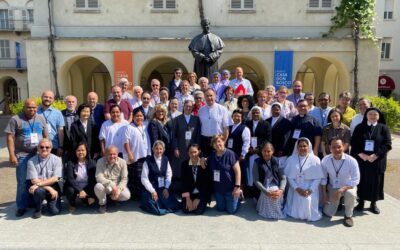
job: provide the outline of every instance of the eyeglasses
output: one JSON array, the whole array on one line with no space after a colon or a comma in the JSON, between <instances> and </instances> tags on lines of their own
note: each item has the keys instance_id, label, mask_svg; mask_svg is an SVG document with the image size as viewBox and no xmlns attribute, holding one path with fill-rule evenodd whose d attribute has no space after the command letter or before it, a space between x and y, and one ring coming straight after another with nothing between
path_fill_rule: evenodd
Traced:
<instances>
[{"instance_id":1,"label":"eyeglasses","mask_svg":"<svg viewBox=\"0 0 400 250\"><path fill-rule=\"evenodd\" d=\"M143 100L150 100L150 98L146 97L142 97Z\"/></svg>"},{"instance_id":2,"label":"eyeglasses","mask_svg":"<svg viewBox=\"0 0 400 250\"><path fill-rule=\"evenodd\" d=\"M40 146L40 149L50 149L52 147L48 146Z\"/></svg>"}]
</instances>

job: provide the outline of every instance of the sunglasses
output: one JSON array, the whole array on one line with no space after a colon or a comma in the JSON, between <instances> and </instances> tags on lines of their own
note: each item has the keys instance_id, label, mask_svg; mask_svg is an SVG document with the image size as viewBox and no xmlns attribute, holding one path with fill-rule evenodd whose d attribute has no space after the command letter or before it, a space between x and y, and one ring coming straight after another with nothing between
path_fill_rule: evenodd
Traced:
<instances>
[{"instance_id":1,"label":"sunglasses","mask_svg":"<svg viewBox=\"0 0 400 250\"><path fill-rule=\"evenodd\" d=\"M50 149L52 147L48 146L40 146L40 149Z\"/></svg>"}]
</instances>

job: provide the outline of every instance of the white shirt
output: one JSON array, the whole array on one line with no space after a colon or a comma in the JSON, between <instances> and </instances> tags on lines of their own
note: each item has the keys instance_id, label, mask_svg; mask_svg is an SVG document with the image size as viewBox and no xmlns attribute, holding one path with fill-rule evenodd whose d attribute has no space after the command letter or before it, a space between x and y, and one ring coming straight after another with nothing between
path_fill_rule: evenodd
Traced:
<instances>
[{"instance_id":1,"label":"white shirt","mask_svg":"<svg viewBox=\"0 0 400 250\"><path fill-rule=\"evenodd\" d=\"M271 127L273 127L279 118L280 116L276 117L272 117L271 122Z\"/></svg>"},{"instance_id":2,"label":"white shirt","mask_svg":"<svg viewBox=\"0 0 400 250\"><path fill-rule=\"evenodd\" d=\"M135 98L128 99L128 100L132 107L134 109L142 105L142 103L140 99L135 97Z\"/></svg>"},{"instance_id":3,"label":"white shirt","mask_svg":"<svg viewBox=\"0 0 400 250\"><path fill-rule=\"evenodd\" d=\"M327 185L328 175L330 180L330 185L334 185L334 182L336 178L336 172L338 172L338 181L339 187L348 186L356 187L360 181L360 174L358 164L356 160L351 156L347 154L343 154L341 160L334 160L333 154L329 154L322 159L321 166L324 173L324 177L321 182L321 185ZM332 160L333 162L334 165L332 165Z\"/></svg>"},{"instance_id":4,"label":"white shirt","mask_svg":"<svg viewBox=\"0 0 400 250\"><path fill-rule=\"evenodd\" d=\"M241 152L241 156L245 157L248 152L250 145L251 138L251 134L249 128L247 127L245 127L242 133L242 139L243 143ZM231 133L233 133L240 124L233 124Z\"/></svg>"},{"instance_id":5,"label":"white shirt","mask_svg":"<svg viewBox=\"0 0 400 250\"><path fill-rule=\"evenodd\" d=\"M236 89L241 83L246 90L248 95L254 95L254 91L250 82L250 81L244 78L243 78L240 80L236 78L235 78L228 84L236 90Z\"/></svg>"},{"instance_id":6,"label":"white shirt","mask_svg":"<svg viewBox=\"0 0 400 250\"><path fill-rule=\"evenodd\" d=\"M130 124L125 120L120 121L122 122L116 123L112 123L112 121L111 120L107 120L102 124L99 135L99 139L105 141L105 146L106 148L112 145L116 146L118 148L119 152L123 152L124 151L123 146L125 135L125 127Z\"/></svg>"},{"instance_id":7,"label":"white shirt","mask_svg":"<svg viewBox=\"0 0 400 250\"><path fill-rule=\"evenodd\" d=\"M150 106L153 107L157 104L160 103L160 98L159 94L151 93Z\"/></svg>"},{"instance_id":8,"label":"white shirt","mask_svg":"<svg viewBox=\"0 0 400 250\"><path fill-rule=\"evenodd\" d=\"M194 99L192 95L189 94L191 93L183 94L180 92L176 92L175 96L178 100L178 109L181 113L183 110L184 104L186 100L192 100L194 104Z\"/></svg>"},{"instance_id":9,"label":"white shirt","mask_svg":"<svg viewBox=\"0 0 400 250\"><path fill-rule=\"evenodd\" d=\"M364 116L359 113L355 115L352 119L350 126L351 133L352 135L357 125L359 125L362 121Z\"/></svg>"},{"instance_id":10,"label":"white shirt","mask_svg":"<svg viewBox=\"0 0 400 250\"><path fill-rule=\"evenodd\" d=\"M198 113L201 123L201 135L208 137L214 136L219 134L223 134L224 128L228 127L230 123L228 110L220 104L214 103L211 107L207 105L200 108Z\"/></svg>"},{"instance_id":11,"label":"white shirt","mask_svg":"<svg viewBox=\"0 0 400 250\"><path fill-rule=\"evenodd\" d=\"M85 132L87 132L87 121L83 122L81 119L80 121L83 127Z\"/></svg>"},{"instance_id":12,"label":"white shirt","mask_svg":"<svg viewBox=\"0 0 400 250\"><path fill-rule=\"evenodd\" d=\"M134 162L149 155L151 155L151 148L150 141L147 129L147 127L143 125L143 126L138 128L137 126L132 123L132 124L127 126L125 132L124 143L128 143L134 158ZM127 162L128 160L128 155L125 149L124 149L123 153L123 157Z\"/></svg>"},{"instance_id":13,"label":"white shirt","mask_svg":"<svg viewBox=\"0 0 400 250\"><path fill-rule=\"evenodd\" d=\"M262 112L261 111L261 116L263 120L265 120L271 117L271 105L269 105L265 108L260 107Z\"/></svg>"},{"instance_id":14,"label":"white shirt","mask_svg":"<svg viewBox=\"0 0 400 250\"><path fill-rule=\"evenodd\" d=\"M147 191L151 193L155 192L155 190L154 188L150 182L148 177L149 173L149 169L146 160L143 165L141 176L141 182ZM171 184L172 174L170 163L168 162L167 164L167 168L165 182L165 188L167 188L168 189ZM161 159L163 158L158 158L160 159L155 158L156 163L158 167L158 169L161 169Z\"/></svg>"}]
</instances>

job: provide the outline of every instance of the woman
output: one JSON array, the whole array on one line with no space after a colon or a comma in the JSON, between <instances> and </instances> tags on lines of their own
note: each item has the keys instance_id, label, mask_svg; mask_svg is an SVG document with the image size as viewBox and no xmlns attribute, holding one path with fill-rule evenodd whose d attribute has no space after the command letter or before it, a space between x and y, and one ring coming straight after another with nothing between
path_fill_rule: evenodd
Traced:
<instances>
[{"instance_id":1,"label":"woman","mask_svg":"<svg viewBox=\"0 0 400 250\"><path fill-rule=\"evenodd\" d=\"M251 117L249 114L251 109L253 108L254 104L253 98L249 95L244 95L239 97L237 102L238 108L242 109L243 115L243 121L245 121L251 119Z\"/></svg>"},{"instance_id":2,"label":"woman","mask_svg":"<svg viewBox=\"0 0 400 250\"><path fill-rule=\"evenodd\" d=\"M202 91L198 90L194 92L194 101L195 101L193 106L193 110L192 112L194 116L198 116L198 113L199 109L205 105L204 98L204 93Z\"/></svg>"},{"instance_id":3,"label":"woman","mask_svg":"<svg viewBox=\"0 0 400 250\"><path fill-rule=\"evenodd\" d=\"M171 120L182 114L183 113L178 110L179 104L179 100L175 97L171 99L169 103L168 116L169 119Z\"/></svg>"},{"instance_id":4,"label":"woman","mask_svg":"<svg viewBox=\"0 0 400 250\"><path fill-rule=\"evenodd\" d=\"M289 216L298 219L313 221L319 220L322 216L319 210L319 188L320 182L323 177L323 174L319 158L313 154L311 142L306 137L300 137L297 141L292 155L287 159L285 169L285 174L290 185L289 188L284 212Z\"/></svg>"},{"instance_id":5,"label":"woman","mask_svg":"<svg viewBox=\"0 0 400 250\"><path fill-rule=\"evenodd\" d=\"M282 205L283 203L283 196L286 185L286 177L283 172L283 169L279 169L279 159L274 157L273 158L274 148L268 141L261 146L261 157L255 160L253 171L254 184L258 189L260 193L258 196L257 209L258 213L263 217L271 219L280 219L285 218Z\"/></svg>"},{"instance_id":6,"label":"woman","mask_svg":"<svg viewBox=\"0 0 400 250\"><path fill-rule=\"evenodd\" d=\"M342 123L343 116L340 110L336 108L334 108L329 112L327 122L329 123L323 128L323 132L321 142L322 152L324 157L331 153L329 147L329 142L332 137L337 137L341 139L343 143L344 148L344 152L349 153L349 147L351 138L350 129L349 127Z\"/></svg>"},{"instance_id":7,"label":"woman","mask_svg":"<svg viewBox=\"0 0 400 250\"><path fill-rule=\"evenodd\" d=\"M230 71L225 69L226 70L222 70L221 73L222 77L221 82L223 85L228 86L230 82L230 78L231 76Z\"/></svg>"},{"instance_id":8,"label":"woman","mask_svg":"<svg viewBox=\"0 0 400 250\"><path fill-rule=\"evenodd\" d=\"M298 114L297 110L293 102L287 100L288 92L288 90L286 86L281 86L278 90L278 95L277 102L281 104L282 109L281 110L281 116L285 117L285 118L290 120L295 116Z\"/></svg>"},{"instance_id":9,"label":"woman","mask_svg":"<svg viewBox=\"0 0 400 250\"><path fill-rule=\"evenodd\" d=\"M347 91L343 91L345 92L340 93L339 98L339 104L337 107L342 113L343 114L343 118L342 121L345 125L350 126L352 119L356 114L355 110L350 107L350 104L352 97L351 93Z\"/></svg>"},{"instance_id":10,"label":"woman","mask_svg":"<svg viewBox=\"0 0 400 250\"><path fill-rule=\"evenodd\" d=\"M268 119L271 115L271 106L269 105L268 96L268 92L265 90L259 90L257 94L257 106L261 108L261 116L263 120L264 120Z\"/></svg>"},{"instance_id":11,"label":"woman","mask_svg":"<svg viewBox=\"0 0 400 250\"><path fill-rule=\"evenodd\" d=\"M150 145L153 145L155 141L159 140L163 141L165 145L169 145L170 141L170 131L168 126L167 125L168 119L168 115L167 111L162 104L158 104L154 107L153 114L151 121L149 122L147 130L149 135L150 141Z\"/></svg>"},{"instance_id":12,"label":"woman","mask_svg":"<svg viewBox=\"0 0 400 250\"><path fill-rule=\"evenodd\" d=\"M193 144L189 146L188 152L190 159L183 162L181 166L182 192L182 210L184 213L203 214L208 204L211 200L211 192L210 188L212 184L212 178L210 169L207 167L203 169L200 165L200 150L199 145Z\"/></svg>"},{"instance_id":13,"label":"woman","mask_svg":"<svg viewBox=\"0 0 400 250\"><path fill-rule=\"evenodd\" d=\"M142 167L145 160L147 156L151 155L151 146L148 132L145 124L144 123L144 113L142 109L137 108L133 110L133 123L127 126L125 133L124 147L125 151L124 152L123 157L126 161L128 165L128 187L132 195L133 199L139 199L142 191L141 184L141 177Z\"/></svg>"},{"instance_id":14,"label":"woman","mask_svg":"<svg viewBox=\"0 0 400 250\"><path fill-rule=\"evenodd\" d=\"M211 88L215 91L216 95L216 101L218 104L223 97L225 93L225 89L227 86L221 83L221 74L218 72L214 72L211 77L212 77L212 83L209 84L209 88Z\"/></svg>"},{"instance_id":15,"label":"woman","mask_svg":"<svg viewBox=\"0 0 400 250\"><path fill-rule=\"evenodd\" d=\"M79 116L79 120L72 123L70 129L70 145L68 145L73 155L74 155L74 149L76 149L77 145L81 143L85 143L88 147L88 156L92 159L96 159L100 152L100 146L98 138L99 134L99 131L96 125L90 118L91 112L91 108L89 104L83 104L78 107L77 112Z\"/></svg>"},{"instance_id":16,"label":"woman","mask_svg":"<svg viewBox=\"0 0 400 250\"><path fill-rule=\"evenodd\" d=\"M188 73L188 77L187 81L188 80L190 85L189 87L190 93L192 93L196 90L200 90L200 86L197 83L197 74L194 72L190 72Z\"/></svg>"},{"instance_id":17,"label":"woman","mask_svg":"<svg viewBox=\"0 0 400 250\"><path fill-rule=\"evenodd\" d=\"M162 154L165 152L165 143L159 140L153 144L153 156L148 156L143 165L143 169L141 175L141 182L145 188L142 194L141 208L145 211L157 215L164 215L170 212L176 212L179 208L179 203L173 195L169 193L169 189L172 177L172 170L167 157Z\"/></svg>"},{"instance_id":18,"label":"woman","mask_svg":"<svg viewBox=\"0 0 400 250\"><path fill-rule=\"evenodd\" d=\"M224 96L226 97L220 100L220 104L227 108L230 114L236 109L237 109L237 100L238 99L234 98L234 91L233 87L229 86L227 86L224 91Z\"/></svg>"},{"instance_id":19,"label":"woman","mask_svg":"<svg viewBox=\"0 0 400 250\"><path fill-rule=\"evenodd\" d=\"M168 88L164 87L163 86L160 90L160 104L163 104L166 109L168 108L169 102L169 93Z\"/></svg>"},{"instance_id":20,"label":"woman","mask_svg":"<svg viewBox=\"0 0 400 250\"><path fill-rule=\"evenodd\" d=\"M121 120L121 108L117 105L113 105L110 109L111 119L104 122L100 130L99 137L101 149L101 152L104 157L105 153L105 149L114 144L118 149L121 156L123 151L124 151L123 147L125 131L125 127L130 124L125 120Z\"/></svg>"},{"instance_id":21,"label":"woman","mask_svg":"<svg viewBox=\"0 0 400 250\"><path fill-rule=\"evenodd\" d=\"M69 160L66 165L66 174L64 190L66 196L70 205L69 209L70 213L74 213L76 210L76 199L77 197L91 205L95 202L95 198L94 187L96 183L95 175L96 169L96 162L89 158L88 150L87 145L83 142L81 142L76 145L74 152L75 154L73 159Z\"/></svg>"},{"instance_id":22,"label":"woman","mask_svg":"<svg viewBox=\"0 0 400 250\"><path fill-rule=\"evenodd\" d=\"M267 94L266 103L270 105L271 104L274 102L275 92L275 87L272 85L268 85L265 89L265 90Z\"/></svg>"},{"instance_id":23,"label":"woman","mask_svg":"<svg viewBox=\"0 0 400 250\"><path fill-rule=\"evenodd\" d=\"M168 87L170 95L170 97L175 97L177 91L178 93L179 91L179 87L181 83L182 79L183 70L181 68L177 68L175 69L174 70L174 74L173 79L169 82Z\"/></svg>"},{"instance_id":24,"label":"woman","mask_svg":"<svg viewBox=\"0 0 400 250\"><path fill-rule=\"evenodd\" d=\"M387 163L387 154L391 149L391 137L389 129L385 124L384 115L376 108L368 108L365 113L363 122L355 128L351 141L351 154L358 161L360 172L360 182L358 186L357 192L359 199L359 203L355 209L359 211L363 211L365 200L370 201L370 211L376 214L380 214L380 211L376 204L378 200L384 200L384 175Z\"/></svg>"},{"instance_id":25,"label":"woman","mask_svg":"<svg viewBox=\"0 0 400 250\"><path fill-rule=\"evenodd\" d=\"M187 80L183 80L181 83L180 88L180 92L177 92L175 97L178 99L178 108L179 112L182 112L183 110L184 103L186 100L190 100L194 101L193 97L189 89L189 83Z\"/></svg>"},{"instance_id":26,"label":"woman","mask_svg":"<svg viewBox=\"0 0 400 250\"><path fill-rule=\"evenodd\" d=\"M208 164L207 165L211 167L213 178L214 194L216 201L217 210L223 212L225 211L229 214L233 214L237 212L240 204L239 199L241 192L240 186L241 178L241 173L239 164L233 151L225 148L225 142L222 135L217 135L212 138L211 142L212 146L215 150L210 155L207 160Z\"/></svg>"},{"instance_id":27,"label":"woman","mask_svg":"<svg viewBox=\"0 0 400 250\"><path fill-rule=\"evenodd\" d=\"M351 134L353 134L354 130L357 125L361 123L364 117L365 111L372 106L371 101L368 99L364 98L360 98L358 101L358 106L360 113L356 114L353 118L350 125Z\"/></svg>"}]
</instances>

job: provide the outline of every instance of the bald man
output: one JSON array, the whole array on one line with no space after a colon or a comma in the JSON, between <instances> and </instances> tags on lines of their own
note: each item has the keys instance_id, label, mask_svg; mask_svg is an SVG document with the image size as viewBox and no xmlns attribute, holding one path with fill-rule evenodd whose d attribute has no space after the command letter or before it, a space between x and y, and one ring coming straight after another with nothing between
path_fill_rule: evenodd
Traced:
<instances>
[{"instance_id":1,"label":"bald man","mask_svg":"<svg viewBox=\"0 0 400 250\"><path fill-rule=\"evenodd\" d=\"M44 118L37 114L37 105L34 99L27 99L24 103L23 112L12 117L4 131L7 136L7 146L9 153L9 159L12 165L17 167L16 171L17 187L16 201L17 207L16 216L18 217L23 216L28 206L28 196L29 194L26 187L27 165L28 160L36 153L37 147L41 139L48 137L46 122Z\"/></svg>"},{"instance_id":2,"label":"bald man","mask_svg":"<svg viewBox=\"0 0 400 250\"><path fill-rule=\"evenodd\" d=\"M64 128L64 141L65 145L70 145L71 141L69 140L71 139L70 130L72 123L79 119L79 115L76 111L78 102L76 97L72 95L67 95L69 96L66 96L64 101L67 106L67 108L61 111L62 114L64 118L65 127ZM68 146L64 149L64 150L68 150Z\"/></svg>"},{"instance_id":3,"label":"bald man","mask_svg":"<svg viewBox=\"0 0 400 250\"><path fill-rule=\"evenodd\" d=\"M92 110L92 112L90 118L96 125L99 128L101 128L101 126L105 119L104 116L104 107L102 104L98 103L98 98L99 100L97 93L93 92L89 92L87 96L87 102L90 106Z\"/></svg>"}]
</instances>

